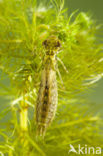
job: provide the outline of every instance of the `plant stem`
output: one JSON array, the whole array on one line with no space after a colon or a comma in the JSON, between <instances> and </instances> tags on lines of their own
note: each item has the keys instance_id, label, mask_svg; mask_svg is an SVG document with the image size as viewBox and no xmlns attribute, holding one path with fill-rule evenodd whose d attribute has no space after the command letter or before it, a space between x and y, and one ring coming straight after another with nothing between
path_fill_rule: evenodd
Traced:
<instances>
[{"instance_id":1,"label":"plant stem","mask_svg":"<svg viewBox=\"0 0 103 156\"><path fill-rule=\"evenodd\" d=\"M20 140L22 149L25 149L25 154L23 155L28 156L29 146L27 136L26 138L28 131L28 104L26 103L27 97L26 96L22 96L24 97L22 101L21 102L20 107L21 105L20 118L20 127L21 131L20 136Z\"/></svg>"},{"instance_id":2,"label":"plant stem","mask_svg":"<svg viewBox=\"0 0 103 156\"><path fill-rule=\"evenodd\" d=\"M27 97L23 97L25 98L21 101L21 105L20 118L20 124L21 130L26 132L27 130L28 132L28 106L25 101L26 99L27 101Z\"/></svg>"}]
</instances>

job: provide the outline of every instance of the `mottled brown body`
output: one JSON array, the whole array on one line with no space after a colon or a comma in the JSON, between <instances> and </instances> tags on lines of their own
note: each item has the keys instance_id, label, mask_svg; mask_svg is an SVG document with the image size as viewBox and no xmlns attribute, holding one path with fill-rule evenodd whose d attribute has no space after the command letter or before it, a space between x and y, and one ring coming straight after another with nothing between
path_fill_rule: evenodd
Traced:
<instances>
[{"instance_id":1,"label":"mottled brown body","mask_svg":"<svg viewBox=\"0 0 103 156\"><path fill-rule=\"evenodd\" d=\"M44 66L42 71L41 82L38 96L36 109L36 113L37 131L38 135L44 135L47 128L52 121L55 115L56 110L58 101L57 83L56 78L56 53L61 44L59 42L56 37L55 39L54 36L51 36L49 39L44 41L43 43L45 47L46 51L46 55L44 59Z\"/></svg>"}]
</instances>

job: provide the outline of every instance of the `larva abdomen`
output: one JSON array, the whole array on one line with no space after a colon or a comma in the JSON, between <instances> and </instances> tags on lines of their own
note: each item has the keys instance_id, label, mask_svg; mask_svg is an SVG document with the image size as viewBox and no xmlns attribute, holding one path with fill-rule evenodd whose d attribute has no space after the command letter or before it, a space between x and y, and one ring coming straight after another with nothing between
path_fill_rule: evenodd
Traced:
<instances>
[{"instance_id":1,"label":"larva abdomen","mask_svg":"<svg viewBox=\"0 0 103 156\"><path fill-rule=\"evenodd\" d=\"M57 104L57 89L56 74L55 70L46 68L42 71L42 75L40 88L39 92L37 105L36 110L36 117L37 127L37 131L38 135L44 135L47 128L52 121L55 115Z\"/></svg>"}]
</instances>

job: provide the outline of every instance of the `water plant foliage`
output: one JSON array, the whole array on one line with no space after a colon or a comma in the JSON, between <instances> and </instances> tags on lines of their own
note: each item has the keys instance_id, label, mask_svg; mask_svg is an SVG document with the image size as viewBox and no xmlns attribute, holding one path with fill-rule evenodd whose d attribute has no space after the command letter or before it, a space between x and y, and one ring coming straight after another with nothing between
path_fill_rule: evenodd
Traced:
<instances>
[{"instance_id":1,"label":"water plant foliage","mask_svg":"<svg viewBox=\"0 0 103 156\"><path fill-rule=\"evenodd\" d=\"M0 3L0 87L0 93L1 97L8 99L4 109L0 113L1 124L0 134L1 138L0 143L0 151L9 156L25 156L27 155L32 156L36 155L41 156L64 155L68 155L69 144L73 144L76 148L80 142L80 144L86 144L94 146L103 146L101 128L102 124L101 118L97 115L95 110L91 109L91 104L87 104L84 99L82 99L77 95L93 86L103 75L103 48L102 39L100 38L101 30L100 25L97 25L95 21L91 19L91 16L87 13L76 11L68 15L67 9L65 9L63 0L51 0L46 2L33 0L1 0ZM52 35L56 37L61 41L61 49L57 56L58 71L57 72L58 94L58 106L56 116L52 124L48 129L44 138L36 138L35 109L43 64L44 62L45 52L42 42ZM7 116L6 122L2 119Z\"/></svg>"}]
</instances>

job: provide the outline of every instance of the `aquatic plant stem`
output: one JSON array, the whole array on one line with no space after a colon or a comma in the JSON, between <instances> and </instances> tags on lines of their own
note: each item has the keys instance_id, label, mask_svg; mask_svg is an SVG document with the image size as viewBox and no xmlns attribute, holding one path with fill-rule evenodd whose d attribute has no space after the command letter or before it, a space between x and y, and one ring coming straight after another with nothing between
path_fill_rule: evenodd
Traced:
<instances>
[{"instance_id":1,"label":"aquatic plant stem","mask_svg":"<svg viewBox=\"0 0 103 156\"><path fill-rule=\"evenodd\" d=\"M25 101L26 101L27 97L24 97L23 101L21 101L21 105L20 118L20 125L21 129L23 132L27 132L28 130L28 106Z\"/></svg>"},{"instance_id":2,"label":"aquatic plant stem","mask_svg":"<svg viewBox=\"0 0 103 156\"><path fill-rule=\"evenodd\" d=\"M27 97L23 96L23 100L21 102L20 107L21 105L20 118L20 128L21 130L20 137L21 146L24 150L25 148L25 156L28 156L29 149L28 138L27 140L28 128L28 104L26 103Z\"/></svg>"}]
</instances>

